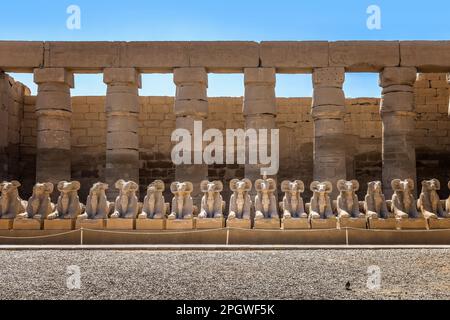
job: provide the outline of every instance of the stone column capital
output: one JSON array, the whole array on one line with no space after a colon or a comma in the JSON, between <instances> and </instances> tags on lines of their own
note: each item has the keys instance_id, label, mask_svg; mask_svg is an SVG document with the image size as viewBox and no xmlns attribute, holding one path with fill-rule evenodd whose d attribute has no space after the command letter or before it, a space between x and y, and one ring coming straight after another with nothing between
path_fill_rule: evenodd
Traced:
<instances>
[{"instance_id":1,"label":"stone column capital","mask_svg":"<svg viewBox=\"0 0 450 320\"><path fill-rule=\"evenodd\" d=\"M67 84L70 88L74 88L74 76L72 72L70 72L63 68L38 68L34 70L34 82L39 85L41 84L50 83Z\"/></svg>"},{"instance_id":2,"label":"stone column capital","mask_svg":"<svg viewBox=\"0 0 450 320\"><path fill-rule=\"evenodd\" d=\"M275 68L245 68L244 71L244 84L247 85L255 84L256 85L260 85L275 86L276 80L276 72Z\"/></svg>"},{"instance_id":3,"label":"stone column capital","mask_svg":"<svg viewBox=\"0 0 450 320\"><path fill-rule=\"evenodd\" d=\"M185 68L174 68L174 82L177 86L190 85L203 85L208 87L208 75L205 68L201 67L189 67Z\"/></svg>"},{"instance_id":4,"label":"stone column capital","mask_svg":"<svg viewBox=\"0 0 450 320\"><path fill-rule=\"evenodd\" d=\"M386 67L380 74L379 83L380 87L384 88L395 85L398 86L413 86L416 80L417 76L417 69L414 67Z\"/></svg>"},{"instance_id":5,"label":"stone column capital","mask_svg":"<svg viewBox=\"0 0 450 320\"><path fill-rule=\"evenodd\" d=\"M134 68L105 68L103 71L103 80L105 84L109 85L116 84L120 84L135 85L139 88L141 88L141 76L139 72Z\"/></svg>"},{"instance_id":6,"label":"stone column capital","mask_svg":"<svg viewBox=\"0 0 450 320\"><path fill-rule=\"evenodd\" d=\"M342 88L345 80L345 69L342 67L327 67L325 68L315 68L312 74L313 86L314 88L321 87L327 87Z\"/></svg>"}]
</instances>

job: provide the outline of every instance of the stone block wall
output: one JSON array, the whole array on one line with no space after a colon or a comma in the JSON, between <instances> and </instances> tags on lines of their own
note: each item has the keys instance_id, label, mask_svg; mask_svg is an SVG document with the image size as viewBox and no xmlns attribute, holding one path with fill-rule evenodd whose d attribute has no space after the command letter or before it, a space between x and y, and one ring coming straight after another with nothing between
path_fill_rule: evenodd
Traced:
<instances>
[{"instance_id":1,"label":"stone block wall","mask_svg":"<svg viewBox=\"0 0 450 320\"><path fill-rule=\"evenodd\" d=\"M19 148L21 140L20 136L21 132L20 130L21 126L23 109L24 97L25 96L30 94L29 90L19 82L17 82L11 77L4 73L0 73L0 180L4 180L18 178L20 170L19 163L20 152Z\"/></svg>"},{"instance_id":2,"label":"stone block wall","mask_svg":"<svg viewBox=\"0 0 450 320\"><path fill-rule=\"evenodd\" d=\"M449 193L446 186L447 182L450 178L450 121L448 117L448 85L444 74L419 75L416 85L416 101L417 117L415 134L417 147L417 171L418 181L435 177L442 181L441 197L447 197ZM380 100L376 98L346 99L346 114L344 118L346 139L348 177L358 179L362 185L359 194L362 200L366 191L366 182L374 180L381 180L381 160L382 126L379 111ZM90 185L95 182L104 180L106 141L105 97L73 97L72 146L72 179L82 182L81 199L85 200ZM171 133L175 128L175 116L173 112L174 97L140 97L139 134L140 173L141 197L145 194L145 186L157 178L169 183L175 179L175 168L172 163L170 154L173 145L170 140ZM277 126L280 130L280 169L277 180L298 178L304 180L306 187L305 197L310 198L309 185L313 179L313 121L311 115L311 98L277 98ZM34 182L36 137L36 122L34 112L35 97L26 95L21 130L20 161L21 173L18 178L25 184L22 190L28 196ZM242 112L243 98L209 98L209 115L204 128L217 128L224 132L226 128L244 128L244 118ZM236 177L241 179L244 175L244 165L211 165L208 172L210 179L218 179L225 182L224 198L229 198L228 181Z\"/></svg>"}]
</instances>

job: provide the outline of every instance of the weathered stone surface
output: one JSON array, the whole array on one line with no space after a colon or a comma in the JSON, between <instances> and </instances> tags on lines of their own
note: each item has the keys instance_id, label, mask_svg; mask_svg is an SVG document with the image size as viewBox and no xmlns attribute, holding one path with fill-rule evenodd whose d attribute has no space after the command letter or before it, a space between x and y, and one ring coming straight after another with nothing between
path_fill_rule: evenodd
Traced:
<instances>
[{"instance_id":1,"label":"weathered stone surface","mask_svg":"<svg viewBox=\"0 0 450 320\"><path fill-rule=\"evenodd\" d=\"M259 66L259 45L255 42L191 42L189 48L189 59L191 67L206 67L209 72L241 72L243 68Z\"/></svg>"},{"instance_id":2,"label":"weathered stone surface","mask_svg":"<svg viewBox=\"0 0 450 320\"><path fill-rule=\"evenodd\" d=\"M384 67L399 66L400 62L399 42L395 41L338 41L338 42L329 42L329 67L345 67L346 71L351 72L380 72Z\"/></svg>"},{"instance_id":3,"label":"weathered stone surface","mask_svg":"<svg viewBox=\"0 0 450 320\"><path fill-rule=\"evenodd\" d=\"M166 229L166 219L137 219L136 222L136 230L162 230Z\"/></svg>"},{"instance_id":4,"label":"weathered stone surface","mask_svg":"<svg viewBox=\"0 0 450 320\"><path fill-rule=\"evenodd\" d=\"M177 116L191 116L203 118L206 118L208 114L208 101L199 100L195 99L196 100L182 100L176 99L174 106L174 114Z\"/></svg>"},{"instance_id":5,"label":"weathered stone surface","mask_svg":"<svg viewBox=\"0 0 450 320\"><path fill-rule=\"evenodd\" d=\"M10 230L14 227L13 226L14 219L0 219L0 230Z\"/></svg>"},{"instance_id":6,"label":"weathered stone surface","mask_svg":"<svg viewBox=\"0 0 450 320\"><path fill-rule=\"evenodd\" d=\"M311 229L311 227L310 222L308 218L293 218L289 219L283 219L282 222L282 227L284 230L303 229Z\"/></svg>"},{"instance_id":7,"label":"weathered stone surface","mask_svg":"<svg viewBox=\"0 0 450 320\"><path fill-rule=\"evenodd\" d=\"M16 230L41 230L43 227L43 220L33 219L17 219L17 217L14 221L13 225L13 229Z\"/></svg>"},{"instance_id":8,"label":"weathered stone surface","mask_svg":"<svg viewBox=\"0 0 450 320\"><path fill-rule=\"evenodd\" d=\"M404 218L406 219L402 219L398 220L398 228L401 230L425 230L428 228L428 224L426 219L422 218Z\"/></svg>"},{"instance_id":9,"label":"weathered stone surface","mask_svg":"<svg viewBox=\"0 0 450 320\"><path fill-rule=\"evenodd\" d=\"M311 228L314 229L336 229L337 227L337 219L312 219L311 222Z\"/></svg>"},{"instance_id":10,"label":"weathered stone surface","mask_svg":"<svg viewBox=\"0 0 450 320\"><path fill-rule=\"evenodd\" d=\"M108 219L106 225L106 229L113 230L133 230L135 227L135 219Z\"/></svg>"},{"instance_id":11,"label":"weathered stone surface","mask_svg":"<svg viewBox=\"0 0 450 320\"><path fill-rule=\"evenodd\" d=\"M44 42L18 41L0 41L0 70L7 72L32 72L33 68L38 68L44 65Z\"/></svg>"},{"instance_id":12,"label":"weathered stone surface","mask_svg":"<svg viewBox=\"0 0 450 320\"><path fill-rule=\"evenodd\" d=\"M277 230L281 229L281 220L279 219L259 219L254 221L254 225L253 228L256 229L272 229Z\"/></svg>"},{"instance_id":13,"label":"weathered stone surface","mask_svg":"<svg viewBox=\"0 0 450 320\"><path fill-rule=\"evenodd\" d=\"M207 218L201 219L197 218L196 220L195 218L195 228L200 230L209 229L219 229L223 228L225 224L224 219L225 218Z\"/></svg>"},{"instance_id":14,"label":"weathered stone surface","mask_svg":"<svg viewBox=\"0 0 450 320\"><path fill-rule=\"evenodd\" d=\"M121 44L120 42L45 42L45 67L65 67L75 71L83 71L90 72L100 71L104 68L117 67L119 66L119 55Z\"/></svg>"},{"instance_id":15,"label":"weathered stone surface","mask_svg":"<svg viewBox=\"0 0 450 320\"><path fill-rule=\"evenodd\" d=\"M48 219L44 220L44 230L72 230L75 228L75 224L76 220L72 219L61 219L47 220Z\"/></svg>"},{"instance_id":16,"label":"weathered stone surface","mask_svg":"<svg viewBox=\"0 0 450 320\"><path fill-rule=\"evenodd\" d=\"M172 69L178 67L189 67L189 42L127 42L121 44L120 51L120 67L139 67L140 71L153 72L172 72Z\"/></svg>"},{"instance_id":17,"label":"weathered stone surface","mask_svg":"<svg viewBox=\"0 0 450 320\"><path fill-rule=\"evenodd\" d=\"M252 229L251 228L252 223L250 219L229 219L226 222L226 226L229 228L248 229Z\"/></svg>"},{"instance_id":18,"label":"weathered stone surface","mask_svg":"<svg viewBox=\"0 0 450 320\"><path fill-rule=\"evenodd\" d=\"M368 225L370 229L385 229L394 230L397 228L398 220L395 218L390 218L382 219L376 218L372 218L368 220Z\"/></svg>"},{"instance_id":19,"label":"weathered stone surface","mask_svg":"<svg viewBox=\"0 0 450 320\"><path fill-rule=\"evenodd\" d=\"M314 88L327 87L342 88L343 84L345 80L345 69L341 67L328 67L326 68L314 68L312 75L312 79Z\"/></svg>"},{"instance_id":20,"label":"weathered stone surface","mask_svg":"<svg viewBox=\"0 0 450 320\"><path fill-rule=\"evenodd\" d=\"M339 218L339 227L342 228L349 228L366 229L367 227L367 222L365 218Z\"/></svg>"},{"instance_id":21,"label":"weathered stone surface","mask_svg":"<svg viewBox=\"0 0 450 320\"><path fill-rule=\"evenodd\" d=\"M290 41L286 42L261 42L260 47L261 67L273 67L277 69L277 72L283 73L306 72L318 67L327 67L329 63L329 55L328 42L316 41L318 42L299 42Z\"/></svg>"},{"instance_id":22,"label":"weathered stone surface","mask_svg":"<svg viewBox=\"0 0 450 320\"><path fill-rule=\"evenodd\" d=\"M416 80L417 76L417 69L413 67L387 67L380 73L380 77L379 84L383 89L387 87L394 86L400 86L398 85L407 86L413 86ZM405 91L411 91L409 88ZM404 89L404 87L400 89Z\"/></svg>"},{"instance_id":23,"label":"weathered stone surface","mask_svg":"<svg viewBox=\"0 0 450 320\"><path fill-rule=\"evenodd\" d=\"M102 230L106 228L107 219L85 219L83 220L77 220L76 222L75 229L81 229L79 228L87 229L98 230Z\"/></svg>"},{"instance_id":24,"label":"weathered stone surface","mask_svg":"<svg viewBox=\"0 0 450 320\"><path fill-rule=\"evenodd\" d=\"M166 223L166 229L169 230L190 230L194 229L194 220L192 219L177 219L175 220L167 220Z\"/></svg>"},{"instance_id":25,"label":"weathered stone surface","mask_svg":"<svg viewBox=\"0 0 450 320\"><path fill-rule=\"evenodd\" d=\"M410 67L416 67L419 72L450 72L450 41L401 41L400 44L401 62L401 66Z\"/></svg>"},{"instance_id":26,"label":"weathered stone surface","mask_svg":"<svg viewBox=\"0 0 450 320\"><path fill-rule=\"evenodd\" d=\"M38 68L34 70L34 82L37 84L54 83L58 83L65 84L72 88L74 87L74 76L72 72L68 72L65 68Z\"/></svg>"}]
</instances>

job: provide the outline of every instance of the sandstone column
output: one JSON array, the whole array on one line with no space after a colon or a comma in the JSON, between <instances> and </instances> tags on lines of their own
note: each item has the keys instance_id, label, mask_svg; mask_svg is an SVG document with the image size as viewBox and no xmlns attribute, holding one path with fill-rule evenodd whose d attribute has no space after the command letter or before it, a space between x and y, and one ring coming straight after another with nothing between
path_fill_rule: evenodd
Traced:
<instances>
[{"instance_id":1,"label":"sandstone column","mask_svg":"<svg viewBox=\"0 0 450 320\"><path fill-rule=\"evenodd\" d=\"M314 123L314 179L320 181L330 181L333 185L333 199L338 194L336 184L339 179L346 179L346 145L344 125L345 107L345 95L343 89L343 85L345 78L345 72L344 68L318 68L313 70L313 85L314 89L312 107L312 115Z\"/></svg>"},{"instance_id":2,"label":"sandstone column","mask_svg":"<svg viewBox=\"0 0 450 320\"><path fill-rule=\"evenodd\" d=\"M71 175L71 122L72 112L70 90L74 84L73 74L62 68L44 68L34 70L34 81L38 86L38 92L36 104L37 128L36 180L39 182L51 182L55 184L62 180L70 181Z\"/></svg>"},{"instance_id":3,"label":"sandstone column","mask_svg":"<svg viewBox=\"0 0 450 320\"><path fill-rule=\"evenodd\" d=\"M176 94L174 107L174 111L176 118L176 129L187 129L192 135L191 145L193 149L191 156L192 164L177 165L175 175L177 181L191 181L195 187L192 195L195 204L199 205L201 200L202 195L200 191L200 182L208 177L208 165L204 164L203 157L203 147L202 138L206 125L205 121L208 115L208 101L207 97L208 77L205 68L176 68L174 71L174 82L176 85ZM194 133L194 122L202 121L202 131ZM195 145L202 145L202 150L194 150ZM196 136L197 141L193 141Z\"/></svg>"},{"instance_id":4,"label":"sandstone column","mask_svg":"<svg viewBox=\"0 0 450 320\"><path fill-rule=\"evenodd\" d=\"M118 195L118 191L114 186L115 182L120 179L129 180L139 183L139 148L138 130L139 126L138 119L139 111L138 90L141 85L141 81L140 74L133 68L108 68L104 70L104 81L107 85L106 107L107 125L106 161L105 180L109 185L108 195L110 199L114 199Z\"/></svg>"},{"instance_id":5,"label":"sandstone column","mask_svg":"<svg viewBox=\"0 0 450 320\"><path fill-rule=\"evenodd\" d=\"M272 153L271 146L271 130L276 128L275 120L277 112L275 92L276 72L274 68L245 68L244 72L245 94L243 108L243 112L245 120L245 130L254 129L258 132L259 129L267 129L267 144L268 155ZM268 166L262 165L258 158L258 164L246 164L245 167L245 177L249 179L254 183L256 179L261 178L261 168ZM257 150L261 145L253 146L247 142L246 153L254 146ZM246 163L250 160L247 155Z\"/></svg>"},{"instance_id":6,"label":"sandstone column","mask_svg":"<svg viewBox=\"0 0 450 320\"><path fill-rule=\"evenodd\" d=\"M414 130L415 124L414 85L417 74L416 68L412 67L389 67L384 69L380 76L380 85L383 89L380 110L383 128L382 159L382 172L384 192L388 200L392 196L391 181L398 178L402 179L411 178L416 182L416 161L414 140L412 135Z\"/></svg>"}]
</instances>

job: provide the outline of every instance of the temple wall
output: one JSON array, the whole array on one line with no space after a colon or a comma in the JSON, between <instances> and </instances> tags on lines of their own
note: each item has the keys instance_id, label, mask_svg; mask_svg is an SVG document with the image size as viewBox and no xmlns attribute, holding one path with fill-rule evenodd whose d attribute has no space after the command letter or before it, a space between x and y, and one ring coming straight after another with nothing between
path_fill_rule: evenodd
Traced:
<instances>
[{"instance_id":1,"label":"temple wall","mask_svg":"<svg viewBox=\"0 0 450 320\"><path fill-rule=\"evenodd\" d=\"M14 79L6 74L0 72L0 179L13 179L18 177L20 172L19 161L20 154L19 150L20 142L21 142L20 131L22 120L24 95L29 95L29 90L25 86L18 82L14 81Z\"/></svg>"}]
</instances>

